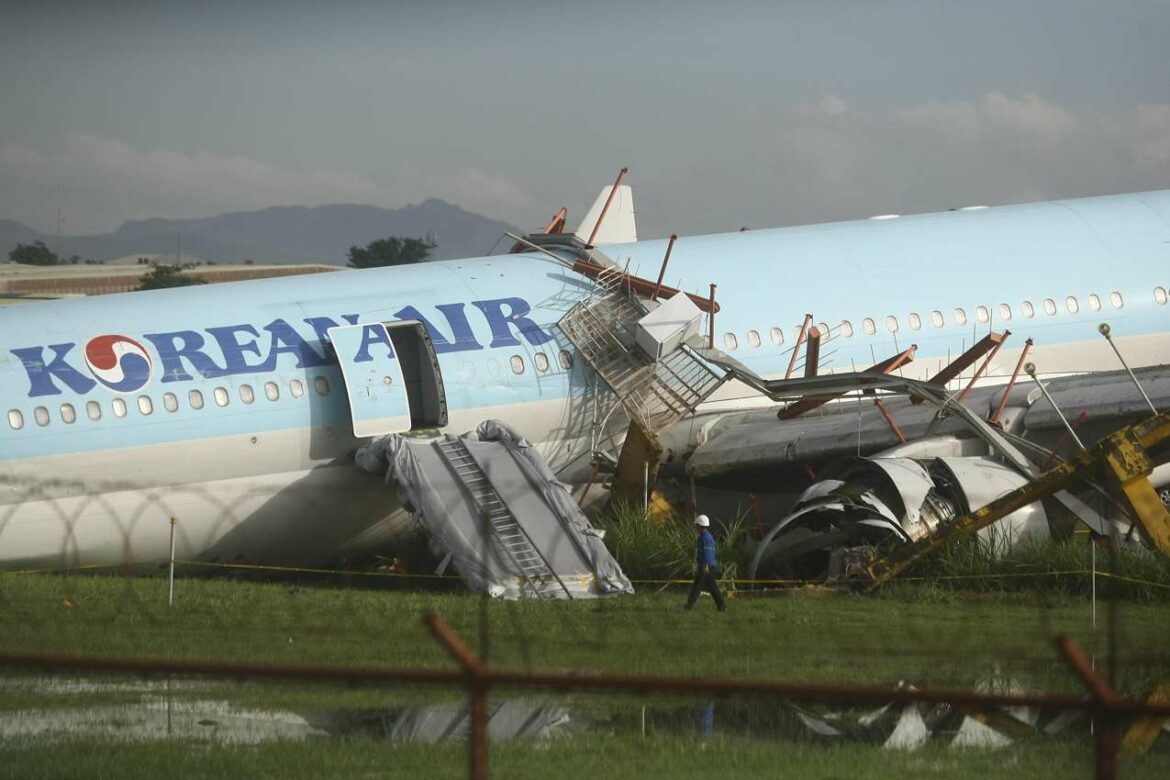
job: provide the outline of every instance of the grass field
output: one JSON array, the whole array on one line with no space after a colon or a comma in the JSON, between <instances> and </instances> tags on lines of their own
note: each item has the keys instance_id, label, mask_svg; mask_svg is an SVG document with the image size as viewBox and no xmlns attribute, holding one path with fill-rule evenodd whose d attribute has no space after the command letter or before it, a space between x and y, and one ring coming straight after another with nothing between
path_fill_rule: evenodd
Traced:
<instances>
[{"instance_id":1,"label":"grass field","mask_svg":"<svg viewBox=\"0 0 1170 780\"><path fill-rule=\"evenodd\" d=\"M1101 603L1097 630L1090 627L1088 600L1064 594L965 593L932 585L906 585L875 597L802 591L763 598L733 598L728 613L717 614L706 597L693 612L681 611L682 591L587 602L488 602L489 662L501 668L742 677L754 679L972 688L1000 684L1031 691L1079 693L1083 688L1060 661L1051 641L1067 633L1096 658L1098 669L1108 668L1107 606ZM279 663L450 668L453 663L422 625L423 613L438 612L475 648L483 601L465 594L392 591L369 588L184 578L177 581L174 609L166 607L166 581L155 578L0 574L0 652ZM911 755L874 750L872 746L752 740L727 734L704 741L672 731L639 741L626 718L624 727L550 743L521 741L493 745L493 759L501 777L563 776L775 776L768 768L789 767L799 777L1032 776L1087 776L1092 751L1086 739L1034 740L1000 751L945 750L933 745ZM464 753L460 745L397 745L351 738L227 746L201 741L130 742L68 739L0 739L0 775L20 769L14 776L157 776L163 770L183 776L383 777L392 766L400 776L462 776ZM167 694L181 700L219 699L243 710L369 710L461 698L461 691L228 682L193 680ZM1164 604L1122 600L1117 605L1116 683L1119 691L1137 696L1170 679L1170 624ZM0 713L108 705L157 695L98 688L48 695L23 672L0 678ZM1170 776L1170 748L1161 744L1149 757L1125 764L1132 776Z\"/></svg>"},{"instance_id":2,"label":"grass field","mask_svg":"<svg viewBox=\"0 0 1170 780\"><path fill-rule=\"evenodd\" d=\"M802 591L766 598L735 598L728 613L718 615L705 597L694 612L681 611L681 590L616 599L568 602L488 602L491 663L505 668L613 670L631 673L698 674L790 680L886 684L907 680L920 684L967 684L993 666L1037 680L1072 680L1057 664L1052 639L1068 633L1090 653L1105 657L1107 607L1101 603L1098 630L1091 629L1088 603L1082 599L1016 594L964 594L928 587L903 586L877 597ZM468 595L206 579L178 579L174 609L166 608L166 581L156 578L0 574L0 651L283 663L449 667L451 662L422 624L424 613L437 612L474 647L483 601ZM1160 673L1169 660L1170 626L1163 603L1119 602L1117 659L1122 673Z\"/></svg>"},{"instance_id":3,"label":"grass field","mask_svg":"<svg viewBox=\"0 0 1170 780\"><path fill-rule=\"evenodd\" d=\"M866 778L871 780L925 778L1091 778L1092 752L1090 744L1051 743L1022 746L999 751L929 747L914 753L882 751L855 745L834 746L775 744L732 739L641 739L634 737L593 737L549 742L518 742L492 746L489 768L492 777L513 779L602 778L609 780L660 777L676 780L723 778ZM257 746L222 746L183 742L119 745L90 741L71 743L67 749L42 744L0 745L0 764L28 779L75 777L104 778L194 778L259 777L300 778L341 777L353 780L380 778L466 778L466 751L461 745L405 745L341 740L329 742L273 743ZM1170 766L1164 755L1150 755L1121 762L1121 778L1164 778Z\"/></svg>"}]
</instances>

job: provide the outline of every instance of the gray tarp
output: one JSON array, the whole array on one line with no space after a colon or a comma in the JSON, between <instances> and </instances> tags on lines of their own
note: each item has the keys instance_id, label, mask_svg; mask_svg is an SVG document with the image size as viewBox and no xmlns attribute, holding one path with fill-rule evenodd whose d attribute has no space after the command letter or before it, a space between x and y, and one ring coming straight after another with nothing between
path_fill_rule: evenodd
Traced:
<instances>
[{"instance_id":1,"label":"gray tarp","mask_svg":"<svg viewBox=\"0 0 1170 780\"><path fill-rule=\"evenodd\" d=\"M567 491L528 442L499 421L490 420L480 425L475 437L462 436L462 442L571 599L633 592L632 586ZM444 439L415 439L390 434L358 450L355 462L366 471L384 475L388 484L395 483L420 524L426 529L437 555L448 556L471 590L509 599L534 596L515 563L485 528L484 521L468 490L453 472L435 445Z\"/></svg>"}]
</instances>

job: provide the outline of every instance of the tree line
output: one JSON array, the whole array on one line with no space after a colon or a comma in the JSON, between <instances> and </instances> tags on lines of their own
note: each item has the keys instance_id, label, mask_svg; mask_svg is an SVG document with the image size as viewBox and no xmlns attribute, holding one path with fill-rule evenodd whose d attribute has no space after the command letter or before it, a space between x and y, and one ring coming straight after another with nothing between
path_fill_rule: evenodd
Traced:
<instances>
[{"instance_id":1,"label":"tree line","mask_svg":"<svg viewBox=\"0 0 1170 780\"><path fill-rule=\"evenodd\" d=\"M373 241L363 247L351 246L347 254L347 267L358 269L395 266L425 262L437 246L432 236L428 235L425 239L393 236ZM139 290L145 290L206 284L205 279L182 273L196 266L190 263L181 265L159 264L140 258L139 264L148 264L151 269L140 278ZM41 241L35 241L31 244L19 244L9 252L9 262L39 266L52 266L81 263L83 259L75 255L64 261ZM84 260L88 265L97 261Z\"/></svg>"}]
</instances>

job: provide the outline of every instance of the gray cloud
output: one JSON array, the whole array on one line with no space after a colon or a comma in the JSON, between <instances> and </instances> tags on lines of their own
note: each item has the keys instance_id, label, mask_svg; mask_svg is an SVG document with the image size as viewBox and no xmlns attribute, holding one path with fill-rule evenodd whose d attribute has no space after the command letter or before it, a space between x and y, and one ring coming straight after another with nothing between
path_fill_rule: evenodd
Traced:
<instances>
[{"instance_id":1,"label":"gray cloud","mask_svg":"<svg viewBox=\"0 0 1170 780\"><path fill-rule=\"evenodd\" d=\"M55 221L57 205L63 205L67 234L110 231L129 218L207 216L227 211L257 209L275 205L317 205L331 203L359 203L394 207L435 195L489 215L505 215L525 206L528 198L522 186L502 175L469 167L427 179L399 177L389 184L352 172L326 169L294 170L242 156L226 156L203 152L191 154L162 149L140 152L122 142L83 134L69 134L55 150L41 150L14 143L0 144L0 214L45 230Z\"/></svg>"},{"instance_id":2,"label":"gray cloud","mask_svg":"<svg viewBox=\"0 0 1170 780\"><path fill-rule=\"evenodd\" d=\"M991 92L970 101L934 101L885 110L857 110L837 94L784 109L770 119L771 130L762 141L750 139L744 129L730 129L728 143L712 143L684 164L635 142L628 151L630 163L644 236L703 232L861 217L876 213L929 211L974 203L1001 203L1163 187L1170 179L1170 104L1140 104L1114 117L1091 115L1038 96ZM471 166L421 172L407 164L402 173L373 176L332 168L296 169L243 156L158 149L141 152L120 141L71 133L54 150L13 143L0 144L0 214L46 230L54 223L57 204L64 203L67 233L105 231L130 218L198 216L284 204L365 203L393 207L437 195L475 211L523 225L535 225L567 199L578 217L611 173L602 169L589 182L579 171L575 177L550 177L535 169L506 173Z\"/></svg>"},{"instance_id":3,"label":"gray cloud","mask_svg":"<svg viewBox=\"0 0 1170 780\"><path fill-rule=\"evenodd\" d=\"M697 226L704 230L730 230L744 223L761 226L854 218L888 212L911 213L979 203L992 204L1170 187L1170 104L1141 104L1112 117L1095 116L1035 95L1014 96L991 92L970 101L931 102L886 110L856 110L835 94L786 110L773 120L774 131L766 142L714 151L701 164L700 186L686 180L695 170L660 173L669 186L641 187L641 212L654 211L666 232Z\"/></svg>"},{"instance_id":4,"label":"gray cloud","mask_svg":"<svg viewBox=\"0 0 1170 780\"><path fill-rule=\"evenodd\" d=\"M931 210L975 202L997 203L1168 186L1170 80L1165 77L1170 8L1163 0L986 0L979 2L748 0L732 3L599 0L585 10L567 0L458 0L431 4L359 1L337 5L304 2L204 3L47 1L14 5L0 29L0 214L51 229L63 204L68 232L110 228L127 217L194 215L275 204L350 200L392 207L436 195L514 224L540 225L562 204L577 218L621 165L630 165L643 235L689 233Z\"/></svg>"}]
</instances>

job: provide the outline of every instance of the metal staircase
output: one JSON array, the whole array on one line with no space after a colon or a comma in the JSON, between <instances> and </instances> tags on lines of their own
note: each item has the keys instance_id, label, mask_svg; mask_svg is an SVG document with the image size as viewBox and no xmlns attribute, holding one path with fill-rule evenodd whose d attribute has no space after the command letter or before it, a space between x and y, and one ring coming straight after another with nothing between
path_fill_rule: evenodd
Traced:
<instances>
[{"instance_id":1,"label":"metal staircase","mask_svg":"<svg viewBox=\"0 0 1170 780\"><path fill-rule=\"evenodd\" d=\"M514 565L517 573L537 598L548 599L572 598L570 593L525 532L463 442L455 437L436 443L435 447L470 495L482 518L486 522L499 546Z\"/></svg>"},{"instance_id":2,"label":"metal staircase","mask_svg":"<svg viewBox=\"0 0 1170 780\"><path fill-rule=\"evenodd\" d=\"M695 411L696 407L721 385L725 377L717 373L684 345L656 361L636 346L634 331L636 324L646 313L624 288L626 274L619 268L608 268L596 277L602 295L578 303L559 322L560 329L577 348L580 354L621 401L632 419L636 420L650 436L656 436Z\"/></svg>"}]
</instances>

